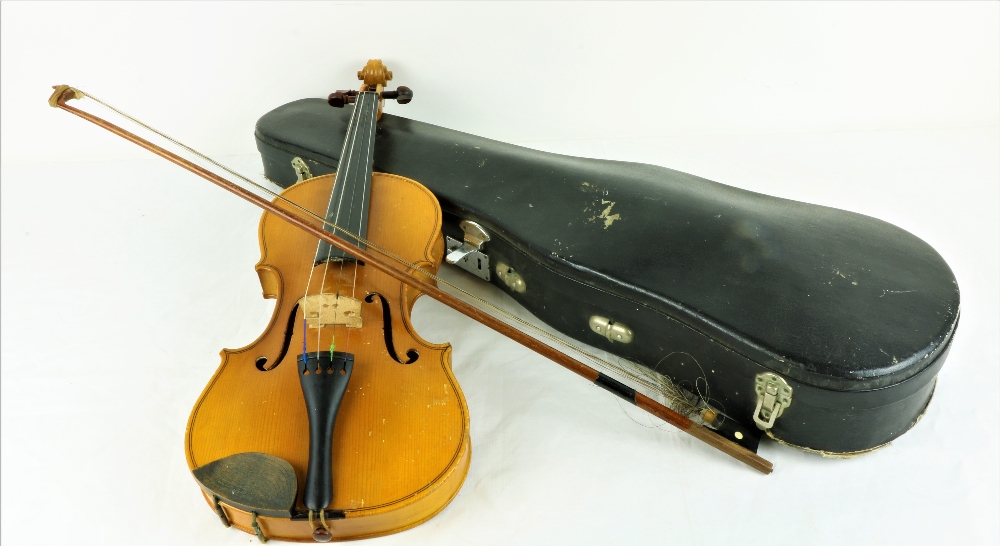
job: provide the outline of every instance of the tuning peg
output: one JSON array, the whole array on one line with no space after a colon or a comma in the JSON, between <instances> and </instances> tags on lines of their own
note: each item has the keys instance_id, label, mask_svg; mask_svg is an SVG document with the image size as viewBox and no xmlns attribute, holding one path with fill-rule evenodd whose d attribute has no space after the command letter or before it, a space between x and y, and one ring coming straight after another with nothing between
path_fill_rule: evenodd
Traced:
<instances>
[{"instance_id":1,"label":"tuning peg","mask_svg":"<svg viewBox=\"0 0 1000 546\"><path fill-rule=\"evenodd\" d=\"M395 99L400 104L407 104L413 99L413 91L409 88L405 86L399 86L395 91L382 91L382 99Z\"/></svg>"},{"instance_id":2,"label":"tuning peg","mask_svg":"<svg viewBox=\"0 0 1000 546\"><path fill-rule=\"evenodd\" d=\"M328 104L333 107L341 108L348 104L355 102L358 91L354 90L338 90L328 96Z\"/></svg>"}]
</instances>

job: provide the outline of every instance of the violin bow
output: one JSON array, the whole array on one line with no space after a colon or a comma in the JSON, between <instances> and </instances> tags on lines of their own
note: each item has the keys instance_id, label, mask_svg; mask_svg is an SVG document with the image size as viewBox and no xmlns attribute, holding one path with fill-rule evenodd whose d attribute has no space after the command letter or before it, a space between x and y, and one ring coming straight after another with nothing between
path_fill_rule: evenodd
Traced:
<instances>
[{"instance_id":1,"label":"violin bow","mask_svg":"<svg viewBox=\"0 0 1000 546\"><path fill-rule=\"evenodd\" d=\"M392 265L386 258L357 247L315 225L310 221L291 212L218 175L95 115L66 104L67 100L91 97L82 91L66 85L58 85L49 99L50 106L67 111L119 136L193 173L272 214L399 281L410 286L547 358L593 383L606 388L608 376L445 291L421 277L435 278L432 274L415 267L413 272L404 271ZM773 469L772 463L740 445L723 437L711 429L643 394L627 387L631 392L629 397L618 391L612 391L635 405L681 430L764 474L770 474ZM354 239L358 236L336 226L332 226Z\"/></svg>"}]
</instances>

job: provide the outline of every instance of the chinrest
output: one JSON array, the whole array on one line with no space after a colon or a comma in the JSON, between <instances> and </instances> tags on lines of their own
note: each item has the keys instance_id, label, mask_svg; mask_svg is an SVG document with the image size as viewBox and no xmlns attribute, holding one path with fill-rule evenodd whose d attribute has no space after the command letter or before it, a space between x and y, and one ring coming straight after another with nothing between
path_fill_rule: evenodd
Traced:
<instances>
[{"instance_id":1,"label":"chinrest","mask_svg":"<svg viewBox=\"0 0 1000 546\"><path fill-rule=\"evenodd\" d=\"M284 459L263 453L239 453L228 456L193 469L194 477L205 491L219 502L250 512L273 517L290 517L297 493L297 481L293 467Z\"/></svg>"}]
</instances>

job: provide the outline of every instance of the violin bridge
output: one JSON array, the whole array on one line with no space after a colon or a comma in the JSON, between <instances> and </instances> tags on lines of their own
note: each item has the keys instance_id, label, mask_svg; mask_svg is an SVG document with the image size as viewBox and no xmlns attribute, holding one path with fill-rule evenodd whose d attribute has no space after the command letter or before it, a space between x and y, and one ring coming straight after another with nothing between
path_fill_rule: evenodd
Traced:
<instances>
[{"instance_id":1,"label":"violin bridge","mask_svg":"<svg viewBox=\"0 0 1000 546\"><path fill-rule=\"evenodd\" d=\"M308 328L320 328L326 326L344 325L349 328L362 328L361 301L350 297L333 294L315 294L306 296L299 300L299 306L303 311Z\"/></svg>"}]
</instances>

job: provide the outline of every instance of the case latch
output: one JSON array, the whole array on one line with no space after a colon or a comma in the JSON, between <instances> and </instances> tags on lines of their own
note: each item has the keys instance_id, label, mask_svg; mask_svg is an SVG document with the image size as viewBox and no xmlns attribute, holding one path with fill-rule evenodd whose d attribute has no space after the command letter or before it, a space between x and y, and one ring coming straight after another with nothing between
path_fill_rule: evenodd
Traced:
<instances>
[{"instance_id":1,"label":"case latch","mask_svg":"<svg viewBox=\"0 0 1000 546\"><path fill-rule=\"evenodd\" d=\"M471 253L482 249L482 245L490 240L490 236L486 232L479 224L466 220L462 220L459 225L464 234L464 242L459 248L450 251L445 260L451 264L455 264L462 258Z\"/></svg>"},{"instance_id":2,"label":"case latch","mask_svg":"<svg viewBox=\"0 0 1000 546\"><path fill-rule=\"evenodd\" d=\"M450 237L446 237L446 248L448 253L445 259L447 263L455 265L476 275L486 281L490 281L490 266L489 257L482 250L482 245L489 241L490 237L480 225L472 221L464 220L459 224L464 234L464 241L458 241Z\"/></svg>"},{"instance_id":3,"label":"case latch","mask_svg":"<svg viewBox=\"0 0 1000 546\"><path fill-rule=\"evenodd\" d=\"M313 175L309 167L301 157L295 157L291 160L291 164L296 174L297 179L296 183L307 180L313 177Z\"/></svg>"},{"instance_id":4,"label":"case latch","mask_svg":"<svg viewBox=\"0 0 1000 546\"><path fill-rule=\"evenodd\" d=\"M764 372L756 375L755 380L755 389L757 396L757 403L754 415L754 420L760 430L767 430L773 427L775 421L792 402L792 387L781 377L771 372Z\"/></svg>"},{"instance_id":5,"label":"case latch","mask_svg":"<svg viewBox=\"0 0 1000 546\"><path fill-rule=\"evenodd\" d=\"M634 335L631 329L622 323L615 322L605 317L595 315L589 318L590 329L612 342L630 343L634 340Z\"/></svg>"}]
</instances>

